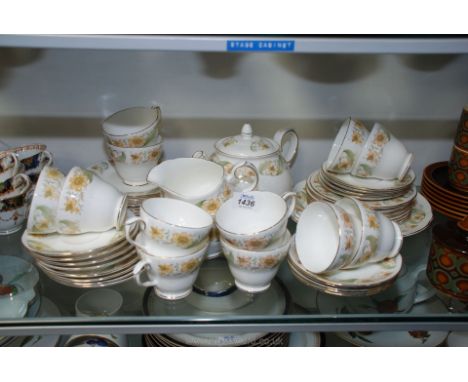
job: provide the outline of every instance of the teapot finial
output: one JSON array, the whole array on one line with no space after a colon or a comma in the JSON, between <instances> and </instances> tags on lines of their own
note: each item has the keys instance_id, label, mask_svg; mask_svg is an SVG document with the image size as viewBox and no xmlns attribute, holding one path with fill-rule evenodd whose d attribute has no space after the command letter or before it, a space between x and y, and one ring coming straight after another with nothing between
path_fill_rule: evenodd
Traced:
<instances>
[{"instance_id":1,"label":"teapot finial","mask_svg":"<svg viewBox=\"0 0 468 382\"><path fill-rule=\"evenodd\" d=\"M248 124L244 124L241 130L241 134L244 139L251 139L252 135L252 129L251 125L247 123Z\"/></svg>"}]
</instances>

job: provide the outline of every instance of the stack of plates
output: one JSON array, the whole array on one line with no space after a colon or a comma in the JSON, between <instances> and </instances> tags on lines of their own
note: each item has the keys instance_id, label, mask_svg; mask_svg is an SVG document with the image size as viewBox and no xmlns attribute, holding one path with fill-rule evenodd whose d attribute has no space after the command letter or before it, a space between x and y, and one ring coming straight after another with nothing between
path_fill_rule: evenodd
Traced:
<instances>
[{"instance_id":1,"label":"stack of plates","mask_svg":"<svg viewBox=\"0 0 468 382\"><path fill-rule=\"evenodd\" d=\"M160 197L164 196L162 190L153 184L149 183L141 186L131 186L124 183L115 170L111 163L107 161L103 161L88 167L89 170L95 173L105 181L113 186L123 193L127 195L128 205L128 209L136 215L139 215L139 209L143 201L150 198Z\"/></svg>"},{"instance_id":2,"label":"stack of plates","mask_svg":"<svg viewBox=\"0 0 468 382\"><path fill-rule=\"evenodd\" d=\"M124 232L113 229L105 232L76 235L63 235L59 234L41 235L33 235L25 231L22 237L22 243L36 261L37 265L48 277L57 282L67 286L83 288L103 287L121 283L133 277L132 270L138 259L135 248L127 242ZM136 236L136 227L131 234Z\"/></svg>"},{"instance_id":3,"label":"stack of plates","mask_svg":"<svg viewBox=\"0 0 468 382\"><path fill-rule=\"evenodd\" d=\"M384 260L378 263L368 264L358 268L342 270L320 274L315 274L307 270L300 261L295 246L295 240L293 238L288 257L288 264L291 271L298 281L304 284L315 288L325 293L340 296L367 296L379 293L392 285L398 274L402 266L402 256L398 255L393 258Z\"/></svg>"},{"instance_id":4,"label":"stack of plates","mask_svg":"<svg viewBox=\"0 0 468 382\"><path fill-rule=\"evenodd\" d=\"M288 346L289 334L287 333L269 333L251 342L240 345L240 346L245 347L283 347ZM172 339L170 335L152 334L146 334L143 338L146 346L151 347L179 347L194 346L196 345L191 345Z\"/></svg>"},{"instance_id":5,"label":"stack of plates","mask_svg":"<svg viewBox=\"0 0 468 382\"><path fill-rule=\"evenodd\" d=\"M190 295L183 299L175 301L167 301L158 297L154 292L153 288L148 288L144 298L143 310L146 315L151 316L179 317L184 316L222 318L228 316L266 316L271 315L276 316L286 314L289 303L289 297L286 290L278 280L273 280L269 289L264 292L254 295L237 289L233 278L230 272L225 258L216 258L205 262L202 266L194 286L194 290ZM164 340L184 346L251 346L266 343L271 344L278 340L277 334L261 333L174 333L163 335ZM148 335L152 342L161 343L161 335ZM265 341L265 337L269 342Z\"/></svg>"},{"instance_id":6,"label":"stack of plates","mask_svg":"<svg viewBox=\"0 0 468 382\"><path fill-rule=\"evenodd\" d=\"M433 209L452 219L459 220L463 219L468 213L468 194L465 194L457 190L450 185L448 178L448 162L438 162L430 165L425 168L421 186L421 190L425 197L427 198Z\"/></svg>"},{"instance_id":7,"label":"stack of plates","mask_svg":"<svg viewBox=\"0 0 468 382\"><path fill-rule=\"evenodd\" d=\"M309 176L306 186L306 190L309 201L318 200L324 200L333 203L343 197L352 197L364 202L370 208L383 213L389 218L398 223L406 221L410 216L412 207L417 195L416 187L414 185L415 175L414 171L410 170L407 176L401 181L393 181L354 177L348 174L344 175L330 173L323 168L314 172Z\"/></svg>"}]
</instances>

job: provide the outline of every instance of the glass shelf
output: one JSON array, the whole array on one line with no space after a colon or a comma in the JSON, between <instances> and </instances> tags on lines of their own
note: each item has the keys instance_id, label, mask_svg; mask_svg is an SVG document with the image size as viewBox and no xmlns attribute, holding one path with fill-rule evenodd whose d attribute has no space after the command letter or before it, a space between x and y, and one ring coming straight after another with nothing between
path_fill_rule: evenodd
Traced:
<instances>
[{"instance_id":1,"label":"glass shelf","mask_svg":"<svg viewBox=\"0 0 468 382\"><path fill-rule=\"evenodd\" d=\"M0 321L0 336L51 334L121 333L128 334L159 333L218 333L291 332L390 331L451 330L468 331L468 313L458 313L450 309L450 301L440 299L436 296L425 302L415 305L408 313L352 313L348 299L324 294L297 281L288 268L288 263L284 262L275 281L269 290L259 295L252 295L236 290L239 306L235 313L223 314L222 301L217 300L215 305L204 306L208 300L195 292L183 300L171 302L158 299L152 290L141 287L133 280L111 287L123 296L123 306L118 316L89 318L75 316L75 303L78 297L89 290L63 286L51 280L40 271L40 294L55 303L59 308L61 316L54 315ZM428 229L405 240L401 251L408 272L426 262L432 231ZM22 231L14 234L0 238L0 255L12 255L33 261L20 242ZM210 260L205 264L224 266L224 259ZM295 225L291 222L289 230L294 231ZM436 220L443 219L436 214Z\"/></svg>"}]
</instances>

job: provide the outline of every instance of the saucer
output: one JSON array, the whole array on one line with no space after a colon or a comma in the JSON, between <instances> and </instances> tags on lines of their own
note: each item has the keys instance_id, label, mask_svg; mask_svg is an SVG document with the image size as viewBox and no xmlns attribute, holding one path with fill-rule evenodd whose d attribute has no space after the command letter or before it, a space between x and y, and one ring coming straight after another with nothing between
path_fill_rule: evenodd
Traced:
<instances>
[{"instance_id":1,"label":"saucer","mask_svg":"<svg viewBox=\"0 0 468 382\"><path fill-rule=\"evenodd\" d=\"M433 219L433 215L431 206L427 199L420 193L418 193L415 201L412 207L410 217L403 223L399 224L402 235L406 237L414 235L426 229L431 223Z\"/></svg>"},{"instance_id":2,"label":"saucer","mask_svg":"<svg viewBox=\"0 0 468 382\"><path fill-rule=\"evenodd\" d=\"M446 339L448 332L444 331L374 331L372 332L342 332L336 333L339 337L357 346L386 347L404 347L415 346L432 347L440 345ZM408 314L423 316L433 314L448 313L445 306L437 297L413 306ZM321 313L326 314L343 314L343 309L345 309L345 300L329 296L322 294L318 294L317 304Z\"/></svg>"},{"instance_id":3,"label":"saucer","mask_svg":"<svg viewBox=\"0 0 468 382\"><path fill-rule=\"evenodd\" d=\"M132 186L125 184L117 173L115 169L109 161L103 161L94 164L88 167L87 169L95 173L102 179L116 188L121 192L131 197L137 197L145 194L157 192L158 187L151 183L139 186Z\"/></svg>"},{"instance_id":4,"label":"saucer","mask_svg":"<svg viewBox=\"0 0 468 382\"><path fill-rule=\"evenodd\" d=\"M35 235L31 234L26 230L21 237L22 244L30 251L37 252L44 255L57 256L86 254L92 252L100 252L114 246L120 242L125 240L125 230L118 230L114 228L108 231L100 232L87 233L76 235L49 234L45 235ZM129 217L134 216L130 212Z\"/></svg>"},{"instance_id":5,"label":"saucer","mask_svg":"<svg viewBox=\"0 0 468 382\"><path fill-rule=\"evenodd\" d=\"M405 177L401 181L397 180L384 180L372 178L361 178L346 174L336 174L328 172L325 168L323 163L321 172L326 175L328 179L332 180L336 183L342 184L345 186L350 186L359 189L377 191L396 191L403 189L412 185L416 177L415 173L411 168Z\"/></svg>"},{"instance_id":6,"label":"saucer","mask_svg":"<svg viewBox=\"0 0 468 382\"><path fill-rule=\"evenodd\" d=\"M299 281L316 288L326 293L342 296L365 296L378 293L387 288L391 285L397 276L402 266L402 257L400 254L392 258L384 260L378 263L366 264L358 268L342 270L321 274L315 274L304 268L300 261L296 250L294 237L288 255L288 263L293 274Z\"/></svg>"}]
</instances>

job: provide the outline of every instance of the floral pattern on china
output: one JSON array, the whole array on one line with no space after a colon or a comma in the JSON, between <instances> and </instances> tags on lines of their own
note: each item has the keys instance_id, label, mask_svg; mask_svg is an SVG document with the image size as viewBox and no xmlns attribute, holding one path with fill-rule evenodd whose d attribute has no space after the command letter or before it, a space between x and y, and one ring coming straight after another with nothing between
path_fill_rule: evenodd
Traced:
<instances>
[{"instance_id":1,"label":"floral pattern on china","mask_svg":"<svg viewBox=\"0 0 468 382\"><path fill-rule=\"evenodd\" d=\"M370 141L363 156L361 156L362 163L358 164L355 175L367 177L373 175L373 170L377 165L381 158L383 149L386 143L390 141L391 137L387 132L380 128L377 128L375 134L375 135L369 137Z\"/></svg>"}]
</instances>

